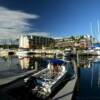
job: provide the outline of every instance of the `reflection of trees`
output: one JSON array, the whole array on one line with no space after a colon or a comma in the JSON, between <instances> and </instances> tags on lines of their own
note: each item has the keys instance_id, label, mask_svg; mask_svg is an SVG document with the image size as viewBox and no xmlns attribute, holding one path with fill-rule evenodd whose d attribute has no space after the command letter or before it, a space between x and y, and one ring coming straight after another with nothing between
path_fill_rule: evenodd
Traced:
<instances>
[{"instance_id":1,"label":"reflection of trees","mask_svg":"<svg viewBox=\"0 0 100 100\"><path fill-rule=\"evenodd\" d=\"M4 56L3 58L2 56L2 58L6 63L8 58Z\"/></svg>"}]
</instances>

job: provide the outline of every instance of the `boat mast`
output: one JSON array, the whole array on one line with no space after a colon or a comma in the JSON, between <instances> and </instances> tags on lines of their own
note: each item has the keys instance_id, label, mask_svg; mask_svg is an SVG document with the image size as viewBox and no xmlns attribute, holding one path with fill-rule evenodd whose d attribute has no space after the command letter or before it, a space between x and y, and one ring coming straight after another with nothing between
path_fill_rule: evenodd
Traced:
<instances>
[{"instance_id":1,"label":"boat mast","mask_svg":"<svg viewBox=\"0 0 100 100\"><path fill-rule=\"evenodd\" d=\"M91 43L90 47L93 47L93 38L92 40L93 36L93 26L92 28L93 25L91 21L90 23L90 31L92 36L90 41Z\"/></svg>"},{"instance_id":2,"label":"boat mast","mask_svg":"<svg viewBox=\"0 0 100 100\"><path fill-rule=\"evenodd\" d=\"M98 19L97 24L98 33L100 33L99 26L99 21Z\"/></svg>"},{"instance_id":3,"label":"boat mast","mask_svg":"<svg viewBox=\"0 0 100 100\"><path fill-rule=\"evenodd\" d=\"M100 34L100 30L99 27L100 29L99 21L98 19L97 22L97 26L98 34Z\"/></svg>"},{"instance_id":4,"label":"boat mast","mask_svg":"<svg viewBox=\"0 0 100 100\"><path fill-rule=\"evenodd\" d=\"M93 31L92 22L90 22L90 31L93 36Z\"/></svg>"}]
</instances>

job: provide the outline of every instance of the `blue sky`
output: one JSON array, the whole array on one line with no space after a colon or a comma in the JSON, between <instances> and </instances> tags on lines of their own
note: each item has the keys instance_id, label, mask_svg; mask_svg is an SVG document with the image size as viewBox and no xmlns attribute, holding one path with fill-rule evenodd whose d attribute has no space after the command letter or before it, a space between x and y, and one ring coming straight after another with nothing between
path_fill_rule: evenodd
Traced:
<instances>
[{"instance_id":1,"label":"blue sky","mask_svg":"<svg viewBox=\"0 0 100 100\"><path fill-rule=\"evenodd\" d=\"M100 35L100 34L97 29L97 19L99 22L100 18L100 0L0 0L0 24L0 33L1 37L9 37L14 35L15 36L19 35L20 33L29 32L46 32L53 36L58 37L64 37L72 35L80 35L89 34L94 35L99 41ZM91 33L90 24L91 22L93 25L93 33Z\"/></svg>"}]
</instances>

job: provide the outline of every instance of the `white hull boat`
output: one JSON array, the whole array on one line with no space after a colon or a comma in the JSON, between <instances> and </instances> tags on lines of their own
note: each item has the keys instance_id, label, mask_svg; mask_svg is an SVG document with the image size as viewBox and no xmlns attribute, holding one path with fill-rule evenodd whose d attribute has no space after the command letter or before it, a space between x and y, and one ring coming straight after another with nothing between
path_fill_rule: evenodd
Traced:
<instances>
[{"instance_id":1,"label":"white hull boat","mask_svg":"<svg viewBox=\"0 0 100 100\"><path fill-rule=\"evenodd\" d=\"M100 47L96 47L95 49L94 47L94 53L95 51L96 55L100 56Z\"/></svg>"},{"instance_id":2,"label":"white hull boat","mask_svg":"<svg viewBox=\"0 0 100 100\"><path fill-rule=\"evenodd\" d=\"M17 50L16 55L20 56L24 56L28 55L28 51L18 51Z\"/></svg>"},{"instance_id":3,"label":"white hull boat","mask_svg":"<svg viewBox=\"0 0 100 100\"><path fill-rule=\"evenodd\" d=\"M21 57L26 56L33 54L33 52L29 51L17 51L16 54L18 56L23 56Z\"/></svg>"},{"instance_id":4,"label":"white hull boat","mask_svg":"<svg viewBox=\"0 0 100 100\"><path fill-rule=\"evenodd\" d=\"M54 91L57 86L64 80L64 78L68 77L66 76L67 74L66 62L62 60L52 59L53 60L49 60L49 62L48 67L40 72L39 72L34 75L30 77L25 79L24 81L26 82L26 87L30 87L28 88L32 87L31 91L32 91L33 94L40 98L45 99L49 97L52 92L53 91Z\"/></svg>"}]
</instances>

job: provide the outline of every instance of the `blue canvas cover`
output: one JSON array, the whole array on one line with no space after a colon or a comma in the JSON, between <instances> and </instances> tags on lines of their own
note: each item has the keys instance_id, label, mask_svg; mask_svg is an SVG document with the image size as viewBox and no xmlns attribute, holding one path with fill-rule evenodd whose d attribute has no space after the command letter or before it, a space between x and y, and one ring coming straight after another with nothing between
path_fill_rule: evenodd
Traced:
<instances>
[{"instance_id":1,"label":"blue canvas cover","mask_svg":"<svg viewBox=\"0 0 100 100\"><path fill-rule=\"evenodd\" d=\"M98 43L94 43L96 44L92 44L92 48L100 47L100 44Z\"/></svg>"},{"instance_id":2,"label":"blue canvas cover","mask_svg":"<svg viewBox=\"0 0 100 100\"><path fill-rule=\"evenodd\" d=\"M53 63L61 64L65 62L63 60L55 59L49 59L48 62Z\"/></svg>"}]
</instances>

